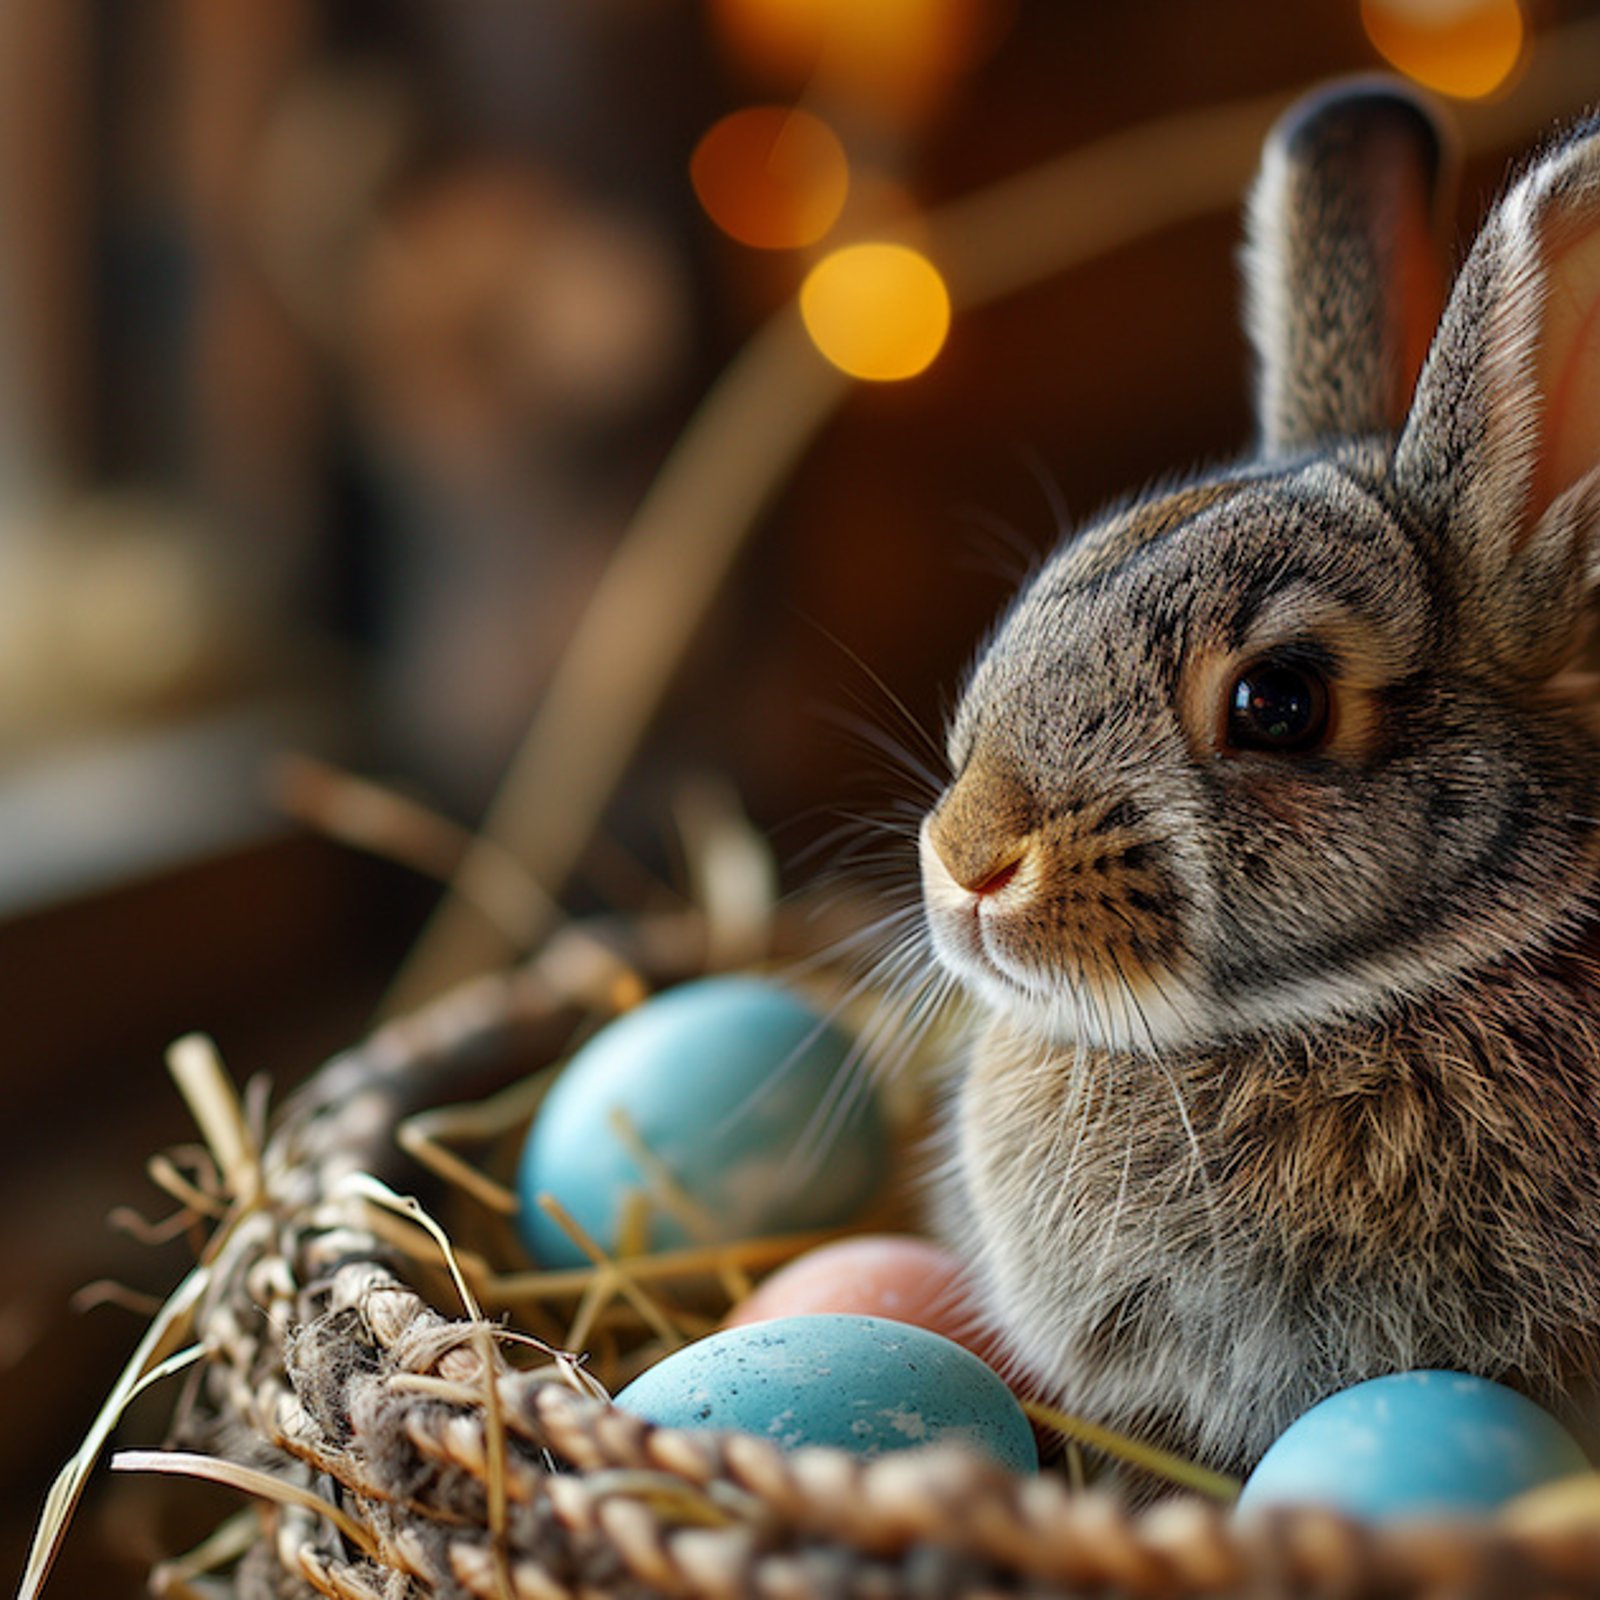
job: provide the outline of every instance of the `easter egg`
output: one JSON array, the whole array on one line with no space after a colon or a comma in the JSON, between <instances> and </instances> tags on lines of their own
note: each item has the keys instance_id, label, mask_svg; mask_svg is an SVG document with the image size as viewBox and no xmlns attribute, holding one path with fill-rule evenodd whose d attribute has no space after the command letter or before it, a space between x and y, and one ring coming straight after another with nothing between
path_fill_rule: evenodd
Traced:
<instances>
[{"instance_id":1,"label":"easter egg","mask_svg":"<svg viewBox=\"0 0 1600 1600\"><path fill-rule=\"evenodd\" d=\"M741 975L698 980L665 992L611 1022L574 1054L549 1091L530 1130L518 1168L519 1230L537 1264L550 1268L585 1265L589 1257L536 1203L548 1191L607 1252L617 1251L628 1196L646 1196L650 1250L838 1225L852 1218L874 1193L888 1165L886 1126L869 1085L848 1082L851 1040L799 997L773 983Z\"/></svg>"},{"instance_id":2,"label":"easter egg","mask_svg":"<svg viewBox=\"0 0 1600 1600\"><path fill-rule=\"evenodd\" d=\"M1566 1430L1537 1404L1501 1385L1454 1371L1417 1371L1369 1380L1325 1399L1294 1422L1272 1445L1248 1480L1238 1503L1241 1511L1270 1504L1318 1502L1369 1520L1485 1512L1534 1487L1589 1470L1584 1453Z\"/></svg>"},{"instance_id":3,"label":"easter egg","mask_svg":"<svg viewBox=\"0 0 1600 1600\"><path fill-rule=\"evenodd\" d=\"M907 1235L884 1235L847 1237L809 1250L770 1275L726 1317L724 1326L741 1326L787 1316L827 1312L860 1314L907 1322L939 1333L986 1357L981 1320L961 1263L949 1251L931 1241Z\"/></svg>"},{"instance_id":4,"label":"easter egg","mask_svg":"<svg viewBox=\"0 0 1600 1600\"><path fill-rule=\"evenodd\" d=\"M958 1344L926 1329L871 1316L817 1313L726 1329L681 1349L650 1368L617 1396L616 1405L657 1423L682 1429L726 1429L757 1434L785 1448L818 1445L847 1449L869 1457L937 1442L980 1451L1012 1471L1037 1471L1037 1451L1030 1423L1014 1396L991 1368Z\"/></svg>"}]
</instances>

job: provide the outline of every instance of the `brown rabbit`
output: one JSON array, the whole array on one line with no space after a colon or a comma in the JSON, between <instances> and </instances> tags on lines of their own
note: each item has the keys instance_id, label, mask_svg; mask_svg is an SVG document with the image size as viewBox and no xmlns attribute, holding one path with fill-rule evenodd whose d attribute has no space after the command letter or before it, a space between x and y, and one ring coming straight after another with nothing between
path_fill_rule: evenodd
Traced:
<instances>
[{"instance_id":1,"label":"brown rabbit","mask_svg":"<svg viewBox=\"0 0 1600 1600\"><path fill-rule=\"evenodd\" d=\"M922 828L925 911L935 951L987 1013L955 1092L943 1193L944 1227L969 1253L993 1318L1021 1373L1064 1406L1232 1471L1247 1470L1287 1422L1330 1391L1376 1374L1439 1365L1507 1381L1579 1424L1600 1360L1600 722L1583 661L1600 569L1600 120L1583 124L1532 164L1490 214L1442 312L1435 221L1447 161L1431 115L1410 92L1367 79L1303 101L1270 137L1251 206L1245 287L1259 366L1260 447L1243 465L1132 501L1062 546L1018 598L979 660L952 725L952 782Z\"/></svg>"}]
</instances>

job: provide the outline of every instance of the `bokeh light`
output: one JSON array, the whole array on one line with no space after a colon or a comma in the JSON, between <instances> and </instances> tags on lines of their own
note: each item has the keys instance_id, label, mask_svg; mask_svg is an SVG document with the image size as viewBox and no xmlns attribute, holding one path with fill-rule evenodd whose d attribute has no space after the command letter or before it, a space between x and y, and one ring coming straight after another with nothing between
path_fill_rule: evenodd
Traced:
<instances>
[{"instance_id":1,"label":"bokeh light","mask_svg":"<svg viewBox=\"0 0 1600 1600\"><path fill-rule=\"evenodd\" d=\"M843 95L880 118L914 117L936 104L949 83L993 50L1015 19L1010 0L712 0L711 13L722 39L743 64L768 80L791 89L812 88Z\"/></svg>"},{"instance_id":2,"label":"bokeh light","mask_svg":"<svg viewBox=\"0 0 1600 1600\"><path fill-rule=\"evenodd\" d=\"M800 292L800 310L806 327L817 348L829 361L854 377L876 381L896 381L916 376L930 365L944 345L950 323L950 298L942 277L928 258L906 246L871 241L832 251L809 272Z\"/></svg>"},{"instance_id":3,"label":"bokeh light","mask_svg":"<svg viewBox=\"0 0 1600 1600\"><path fill-rule=\"evenodd\" d=\"M738 241L761 249L803 248L820 240L837 220L849 192L849 166L842 144L827 123L807 112L779 106L746 107L721 119L702 138L691 159L691 180L701 204L718 227Z\"/></svg>"},{"instance_id":4,"label":"bokeh light","mask_svg":"<svg viewBox=\"0 0 1600 1600\"><path fill-rule=\"evenodd\" d=\"M1368 37L1385 59L1419 84L1457 98L1480 98L1493 92L1508 80L1521 58L1526 30L1517 0L1362 0L1361 15Z\"/></svg>"}]
</instances>

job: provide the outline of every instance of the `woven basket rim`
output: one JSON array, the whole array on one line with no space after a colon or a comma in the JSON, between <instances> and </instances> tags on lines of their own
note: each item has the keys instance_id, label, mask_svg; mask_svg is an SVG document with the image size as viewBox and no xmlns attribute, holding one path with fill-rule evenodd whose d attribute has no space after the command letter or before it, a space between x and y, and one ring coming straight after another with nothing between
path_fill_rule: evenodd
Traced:
<instances>
[{"instance_id":1,"label":"woven basket rim","mask_svg":"<svg viewBox=\"0 0 1600 1600\"><path fill-rule=\"evenodd\" d=\"M239 1596L324 1594L359 1600L439 1593L554 1599L589 1595L778 1596L1115 1593L1124 1596L1361 1595L1600 1595L1600 1517L1516 1523L1495 1517L1368 1524L1323 1507L1285 1505L1242 1516L1190 1495L1132 1511L1102 1492L1075 1492L1060 1475L1022 1476L949 1448L923 1447L870 1460L823 1446L787 1452L758 1437L656 1427L592 1392L570 1360L533 1373L508 1361L499 1324L431 1305L349 1199L351 1175L372 1169L406 1106L437 1101L457 1089L464 1061L503 1057L495 1073L524 1071L527 1042L573 1008L535 972L480 981L331 1060L285 1108L209 1254L191 1331L206 1353L178 1410L175 1441L220 1459L246 1453L294 1489L259 1496L259 1535L237 1573Z\"/></svg>"}]
</instances>

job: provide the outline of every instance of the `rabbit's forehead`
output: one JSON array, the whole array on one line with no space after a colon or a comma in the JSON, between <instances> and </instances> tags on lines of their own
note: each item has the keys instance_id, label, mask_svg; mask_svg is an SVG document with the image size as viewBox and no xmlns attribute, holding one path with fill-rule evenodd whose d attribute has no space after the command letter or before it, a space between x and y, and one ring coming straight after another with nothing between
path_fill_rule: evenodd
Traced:
<instances>
[{"instance_id":1,"label":"rabbit's forehead","mask_svg":"<svg viewBox=\"0 0 1600 1600\"><path fill-rule=\"evenodd\" d=\"M1371 488L1335 467L1320 462L1297 472L1206 482L1137 504L1091 529L1051 560L1015 604L974 673L955 731L959 738L1003 702L1012 710L1069 719L1076 707L1096 716L1106 700L1139 691L1160 702L1174 699L1187 661L1201 652L1238 656L1295 643L1318 643L1337 659L1359 652L1363 677L1396 679L1412 669L1437 635L1438 594L1424 553Z\"/></svg>"},{"instance_id":2,"label":"rabbit's forehead","mask_svg":"<svg viewBox=\"0 0 1600 1600\"><path fill-rule=\"evenodd\" d=\"M1319 463L1291 475L1231 484L1202 503L1193 489L1131 510L1069 547L1045 568L1010 620L1023 636L1036 632L1040 646L1068 650L1098 640L1241 648L1254 638L1316 629L1319 619L1347 617L1385 636L1390 653L1408 657L1424 646L1438 605L1427 561L1415 541L1369 488L1344 473ZM1193 509L1175 518L1172 501ZM1108 562L1104 552L1114 544L1118 555Z\"/></svg>"}]
</instances>

